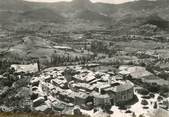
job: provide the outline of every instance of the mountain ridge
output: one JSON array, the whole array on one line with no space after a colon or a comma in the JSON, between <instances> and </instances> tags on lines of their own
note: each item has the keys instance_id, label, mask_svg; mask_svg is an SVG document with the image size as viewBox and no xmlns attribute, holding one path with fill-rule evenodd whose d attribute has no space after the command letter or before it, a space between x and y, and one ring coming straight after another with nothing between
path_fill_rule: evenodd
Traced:
<instances>
[{"instance_id":1,"label":"mountain ridge","mask_svg":"<svg viewBox=\"0 0 169 117\"><path fill-rule=\"evenodd\" d=\"M5 21L7 18L7 21L11 22L10 19L14 19L19 22L23 19L29 19L30 21L51 22L58 23L69 22L73 20L78 20L87 21L89 24L85 24L90 26L90 22L90 21L100 23L101 25L104 24L114 25L116 23L125 24L127 23L132 25L134 24L138 25L142 24L142 19L145 19L153 14L157 14L162 20L168 24L169 19L169 15L167 15L168 11L169 11L169 7L167 3L169 3L169 0L158 0L156 1L142 0L130 2L114 5L116 4L98 3L93 3L89 0L74 0L71 2L46 3L28 2L20 0L0 0L0 23L6 22ZM147 23L153 23L147 21ZM158 24L157 26L161 28Z\"/></svg>"}]
</instances>

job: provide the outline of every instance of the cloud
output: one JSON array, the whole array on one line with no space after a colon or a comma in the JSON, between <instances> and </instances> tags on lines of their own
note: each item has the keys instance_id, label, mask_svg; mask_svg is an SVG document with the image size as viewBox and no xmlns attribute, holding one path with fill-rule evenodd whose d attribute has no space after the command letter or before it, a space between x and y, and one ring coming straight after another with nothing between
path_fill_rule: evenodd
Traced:
<instances>
[{"instance_id":1,"label":"cloud","mask_svg":"<svg viewBox=\"0 0 169 117\"><path fill-rule=\"evenodd\" d=\"M93 2L100 2L109 3L118 4L131 1L135 1L133 0L90 0ZM24 0L26 1L39 2L54 2L67 1L73 1L71 0Z\"/></svg>"}]
</instances>

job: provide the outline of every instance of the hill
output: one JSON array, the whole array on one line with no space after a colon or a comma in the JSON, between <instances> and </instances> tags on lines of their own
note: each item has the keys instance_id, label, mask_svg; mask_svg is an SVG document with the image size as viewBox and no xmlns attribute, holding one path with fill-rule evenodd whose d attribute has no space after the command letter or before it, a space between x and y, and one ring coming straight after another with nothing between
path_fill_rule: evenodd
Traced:
<instances>
[{"instance_id":1,"label":"hill","mask_svg":"<svg viewBox=\"0 0 169 117\"><path fill-rule=\"evenodd\" d=\"M24 12L21 14L20 13L20 18L23 19L30 20L43 21L59 23L63 22L65 20L63 16L62 16L58 13L50 9L44 8L38 8L40 9L31 10Z\"/></svg>"},{"instance_id":2,"label":"hill","mask_svg":"<svg viewBox=\"0 0 169 117\"><path fill-rule=\"evenodd\" d=\"M156 25L158 27L162 29L168 29L169 27L169 21L166 20L155 14L152 15L148 17L146 22L143 23L147 24Z\"/></svg>"},{"instance_id":3,"label":"hill","mask_svg":"<svg viewBox=\"0 0 169 117\"><path fill-rule=\"evenodd\" d=\"M106 23L110 25L114 25L120 23L120 24L124 24L128 23L132 25L135 23L134 25L139 25L143 22L142 20L154 14L157 14L159 18L169 21L169 14L168 16L169 5L168 7L169 0L158 0L156 1L142 0L115 5L116 4L94 3L90 2L90 0L74 0L71 2L46 3L34 3L28 2L21 0L0 0L0 14L1 18L0 19L0 23L5 23L3 22L9 19L14 19L15 21L19 21L23 19L28 19L33 21L50 22L60 23L60 21L64 22L68 22L71 23L73 19L76 22L75 20L81 19L83 21L87 21L86 25L90 25L90 21L95 22L95 21L100 23L100 25L105 24Z\"/></svg>"},{"instance_id":4,"label":"hill","mask_svg":"<svg viewBox=\"0 0 169 117\"><path fill-rule=\"evenodd\" d=\"M75 15L75 18L77 18L90 21L97 22L108 23L109 22L110 24L111 18L105 15L101 14L98 13L93 11L87 10L83 10L79 12Z\"/></svg>"}]
</instances>

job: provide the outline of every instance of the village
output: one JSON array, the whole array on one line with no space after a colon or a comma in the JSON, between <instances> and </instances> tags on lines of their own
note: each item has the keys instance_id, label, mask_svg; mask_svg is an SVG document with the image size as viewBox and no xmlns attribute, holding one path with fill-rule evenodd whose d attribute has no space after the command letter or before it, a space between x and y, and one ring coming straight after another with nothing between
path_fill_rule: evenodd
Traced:
<instances>
[{"instance_id":1,"label":"village","mask_svg":"<svg viewBox=\"0 0 169 117\"><path fill-rule=\"evenodd\" d=\"M2 52L0 65L2 66L1 71L2 74L0 78L3 87L1 89L2 93L0 95L4 100L0 106L0 110L7 112L15 111L17 107L24 112L40 112L64 114L72 115L99 116L123 117L124 115L128 117L146 117L157 116L153 114L157 112L157 115L161 113L167 113L163 116L168 116L169 99L168 90L169 92L168 69L168 45L161 41L157 43L154 42L158 37L147 37L135 35L113 36L114 34L108 31L92 31L88 32L83 32L68 34L72 39L54 44L53 40L47 41L45 40L41 41L41 39L34 36L30 36L23 38L28 47L32 45L30 57L17 59L18 56L6 58L10 52ZM13 103L8 104L11 99L19 101L22 97L23 101L21 104ZM14 51L23 46L21 44L17 47L11 47L10 51ZM16 90L19 86L19 93L13 94ZM31 41L36 38L37 43L35 44ZM10 94L5 95L6 92L13 92ZM42 49L33 49L40 46ZM62 34L58 36L62 39ZM22 84L16 84L21 82L25 82ZM109 39L113 37L113 41ZM34 51L38 54L33 54ZM24 92L25 95L20 95ZM7 96L10 99L6 100Z\"/></svg>"},{"instance_id":2,"label":"village","mask_svg":"<svg viewBox=\"0 0 169 117\"><path fill-rule=\"evenodd\" d=\"M88 69L93 67L100 66L96 64L90 64L92 65L82 66L55 67L46 69L38 76L31 79L32 89L33 109L36 111L48 112L52 111L61 113L62 114L70 114L92 116L98 116L98 112L101 115L116 117L121 117L125 114L130 117L137 116L141 116L150 117L149 113L159 109L164 111L168 111L168 98L163 97L157 93L153 93L146 87L138 83L142 83L150 85L154 86L154 85L162 87L163 86L168 86L169 82L162 80L154 78L153 74L147 71L143 67L135 66L123 66L119 67L117 71L103 70L99 71L93 71Z\"/></svg>"}]
</instances>

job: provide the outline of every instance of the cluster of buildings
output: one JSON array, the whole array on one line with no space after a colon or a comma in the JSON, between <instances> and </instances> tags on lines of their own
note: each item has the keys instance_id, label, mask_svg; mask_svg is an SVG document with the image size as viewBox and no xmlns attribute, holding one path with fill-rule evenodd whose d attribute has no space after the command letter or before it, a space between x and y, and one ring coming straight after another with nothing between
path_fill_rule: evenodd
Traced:
<instances>
[{"instance_id":1,"label":"cluster of buildings","mask_svg":"<svg viewBox=\"0 0 169 117\"><path fill-rule=\"evenodd\" d=\"M107 106L118 105L126 103L131 100L132 100L134 96L134 92L133 90L134 84L131 82L127 80L123 79L123 77L101 72L95 72L79 67L68 67L70 68L65 67L61 68L61 67L50 69L43 71L43 73L36 79L32 80L32 84L36 84L37 89L33 86L35 90L33 91L37 92L37 90L49 99L52 97L52 100L57 100L57 105L59 101L67 105L73 104L71 105L76 106L78 106L83 109L89 110L96 107L101 107L103 108Z\"/></svg>"}]
</instances>

